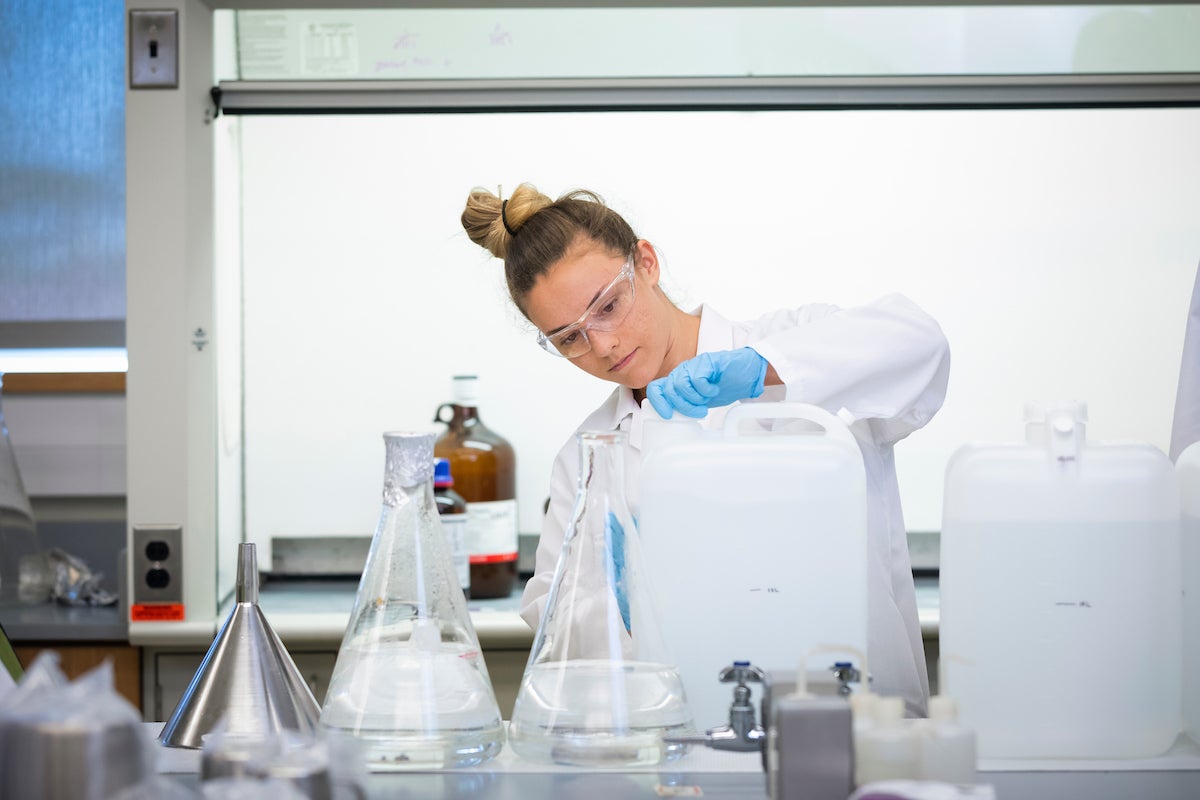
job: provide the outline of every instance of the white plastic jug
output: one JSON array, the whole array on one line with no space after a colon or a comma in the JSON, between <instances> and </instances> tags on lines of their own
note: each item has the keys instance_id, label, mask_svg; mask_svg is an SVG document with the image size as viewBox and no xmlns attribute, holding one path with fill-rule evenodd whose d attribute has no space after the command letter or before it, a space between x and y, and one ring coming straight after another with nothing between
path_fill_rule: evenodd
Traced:
<instances>
[{"instance_id":1,"label":"white plastic jug","mask_svg":"<svg viewBox=\"0 0 1200 800\"><path fill-rule=\"evenodd\" d=\"M940 650L961 656L942 670L947 684L942 690L958 698L962 722L977 731L980 758L1132 758L1159 755L1171 746L1181 727L1181 663L1178 482L1172 464L1160 450L1145 444L1098 445L1085 442L1086 406L1080 403L1026 408L1026 444L964 446L953 455L947 467L940 563Z\"/></svg>"},{"instance_id":2,"label":"white plastic jug","mask_svg":"<svg viewBox=\"0 0 1200 800\"><path fill-rule=\"evenodd\" d=\"M719 430L705 431L694 421L664 421L647 412L643 430L639 531L666 644L677 665L698 729L727 724L733 687L717 682L720 670L734 661L746 660L765 668L789 668L807 651L826 642L841 642L864 653L867 647L866 479L861 454L850 430L838 418L815 406L795 403L753 403L730 408ZM831 655L830 662L858 660L849 652L843 660ZM744 422L757 432L743 431Z\"/></svg>"},{"instance_id":3,"label":"white plastic jug","mask_svg":"<svg viewBox=\"0 0 1200 800\"><path fill-rule=\"evenodd\" d=\"M1185 732L1196 742L1200 744L1200 441L1189 446L1179 455L1176 466L1180 481L1181 501L1181 559L1183 588L1183 695Z\"/></svg>"}]
</instances>

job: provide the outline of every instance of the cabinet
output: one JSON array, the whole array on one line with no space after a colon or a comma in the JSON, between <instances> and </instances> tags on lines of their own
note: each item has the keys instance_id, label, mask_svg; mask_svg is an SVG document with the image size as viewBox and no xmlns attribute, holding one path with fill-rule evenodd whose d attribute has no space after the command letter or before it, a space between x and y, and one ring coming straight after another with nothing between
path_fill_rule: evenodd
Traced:
<instances>
[{"instance_id":1,"label":"cabinet","mask_svg":"<svg viewBox=\"0 0 1200 800\"><path fill-rule=\"evenodd\" d=\"M107 659L112 661L114 670L114 685L116 690L144 715L142 684L141 648L124 643L94 643L81 644L62 642L53 642L34 645L13 644L13 649L23 668L27 670L42 651L51 650L59 653L60 667L71 680L100 665Z\"/></svg>"}]
</instances>

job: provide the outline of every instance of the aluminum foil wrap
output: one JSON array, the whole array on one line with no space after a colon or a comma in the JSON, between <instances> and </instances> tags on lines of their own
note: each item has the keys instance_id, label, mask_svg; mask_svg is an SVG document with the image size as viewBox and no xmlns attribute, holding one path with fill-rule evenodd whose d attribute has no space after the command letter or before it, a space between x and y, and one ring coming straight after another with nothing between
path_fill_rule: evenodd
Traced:
<instances>
[{"instance_id":1,"label":"aluminum foil wrap","mask_svg":"<svg viewBox=\"0 0 1200 800\"><path fill-rule=\"evenodd\" d=\"M434 470L433 445L437 434L431 433L385 432L384 437L386 451L383 496L384 504L396 506L403 489L419 486L432 481Z\"/></svg>"}]
</instances>

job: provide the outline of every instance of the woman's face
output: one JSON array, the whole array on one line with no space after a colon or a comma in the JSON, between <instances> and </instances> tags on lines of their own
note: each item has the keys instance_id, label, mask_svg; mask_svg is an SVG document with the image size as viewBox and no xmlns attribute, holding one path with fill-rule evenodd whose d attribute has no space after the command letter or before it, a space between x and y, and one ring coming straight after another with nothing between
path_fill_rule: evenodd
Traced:
<instances>
[{"instance_id":1,"label":"woman's face","mask_svg":"<svg viewBox=\"0 0 1200 800\"><path fill-rule=\"evenodd\" d=\"M670 344L670 310L674 308L658 290L659 266L655 252L648 242L639 240L634 253L634 297L627 316L610 331L584 325L591 347L588 352L568 360L589 374L634 389L642 389L652 380L661 376ZM541 332L551 334L578 321L621 272L627 261L626 255L612 255L593 241L574 245L560 261L554 263L536 282L525 298L524 311ZM588 321L602 318L603 309L594 309Z\"/></svg>"}]
</instances>

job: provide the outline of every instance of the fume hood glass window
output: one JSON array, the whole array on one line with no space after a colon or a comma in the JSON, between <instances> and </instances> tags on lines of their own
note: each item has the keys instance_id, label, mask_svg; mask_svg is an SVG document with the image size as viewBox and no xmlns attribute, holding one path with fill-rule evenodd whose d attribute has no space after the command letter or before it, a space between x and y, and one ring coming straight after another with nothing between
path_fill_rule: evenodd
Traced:
<instances>
[{"instance_id":1,"label":"fume hood glass window","mask_svg":"<svg viewBox=\"0 0 1200 800\"><path fill-rule=\"evenodd\" d=\"M221 60L220 80L363 80L964 75L1011 75L1200 72L1200 5L1177 5L718 8L597 8L224 11L233 20L217 27L234 41L219 44L231 57Z\"/></svg>"},{"instance_id":2,"label":"fume hood glass window","mask_svg":"<svg viewBox=\"0 0 1200 800\"><path fill-rule=\"evenodd\" d=\"M1019 414L1028 398L1081 396L1103 411L1088 432L1099 438L1168 444L1188 305L1200 248L1200 109L766 111L236 116L240 170L223 178L240 199L241 231L234 254L241 302L224 308L240 315L244 484L246 539L370 535L378 506L379 431L425 425L448 398L453 374L478 374L487 421L515 444L521 532L538 531L552 462L582 416L609 396L611 385L542 352L533 329L509 301L502 264L468 239L459 221L467 193L478 184L509 195L518 181L529 181L551 196L579 187L597 191L660 251L664 292L686 311L708 302L730 320L750 320L778 308L820 301L850 308L900 291L941 323L954 351L953 395L931 425L900 445L897 462L909 530L939 531L945 462L963 442L1019 438ZM530 389L553 391L554 401L531 410Z\"/></svg>"},{"instance_id":3,"label":"fume hood glass window","mask_svg":"<svg viewBox=\"0 0 1200 800\"><path fill-rule=\"evenodd\" d=\"M109 367L123 360L125 306L124 7L122 0L3 0L0 9L0 370L47 371L30 366L32 357L55 348L111 348L100 353ZM87 357L71 369L89 371Z\"/></svg>"}]
</instances>

